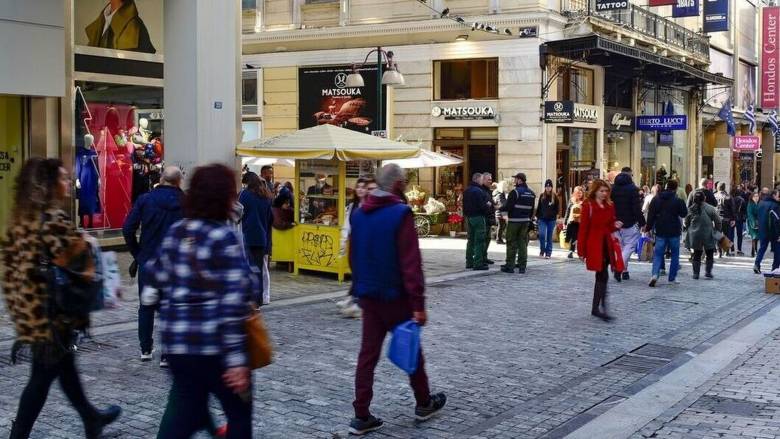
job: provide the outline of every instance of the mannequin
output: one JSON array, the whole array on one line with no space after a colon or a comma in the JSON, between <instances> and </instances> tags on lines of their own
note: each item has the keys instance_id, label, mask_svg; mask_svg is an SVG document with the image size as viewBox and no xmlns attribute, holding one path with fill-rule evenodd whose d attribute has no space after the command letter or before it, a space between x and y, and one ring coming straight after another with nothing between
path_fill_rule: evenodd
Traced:
<instances>
[{"instance_id":1,"label":"mannequin","mask_svg":"<svg viewBox=\"0 0 780 439\"><path fill-rule=\"evenodd\" d=\"M94 148L94 136L87 133L84 137L83 146L77 147L75 168L77 195L79 202L78 214L83 228L93 228L94 224L93 215L101 212L101 205L99 197L100 177L97 161L98 154Z\"/></svg>"}]
</instances>

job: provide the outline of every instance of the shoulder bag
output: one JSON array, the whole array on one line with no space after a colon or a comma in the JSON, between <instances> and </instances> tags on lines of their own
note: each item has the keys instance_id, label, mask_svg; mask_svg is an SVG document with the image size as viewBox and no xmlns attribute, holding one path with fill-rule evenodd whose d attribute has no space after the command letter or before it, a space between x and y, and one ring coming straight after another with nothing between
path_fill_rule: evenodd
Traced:
<instances>
[{"instance_id":1,"label":"shoulder bag","mask_svg":"<svg viewBox=\"0 0 780 439\"><path fill-rule=\"evenodd\" d=\"M270 365L272 361L273 350L269 334L261 316L259 312L253 310L251 314L245 323L247 335L247 353L250 369L258 369Z\"/></svg>"}]
</instances>

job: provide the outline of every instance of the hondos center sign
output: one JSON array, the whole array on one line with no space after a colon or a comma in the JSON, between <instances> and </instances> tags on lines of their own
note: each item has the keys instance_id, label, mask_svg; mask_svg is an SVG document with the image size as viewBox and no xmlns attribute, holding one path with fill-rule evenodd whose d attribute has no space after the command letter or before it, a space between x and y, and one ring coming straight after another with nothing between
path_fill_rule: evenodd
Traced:
<instances>
[{"instance_id":1,"label":"hondos center sign","mask_svg":"<svg viewBox=\"0 0 780 439\"><path fill-rule=\"evenodd\" d=\"M780 7L763 7L762 12L761 55L761 73L760 77L761 81L761 107L765 109L777 108L780 103L780 99L778 87L778 26L780 18Z\"/></svg>"}]
</instances>

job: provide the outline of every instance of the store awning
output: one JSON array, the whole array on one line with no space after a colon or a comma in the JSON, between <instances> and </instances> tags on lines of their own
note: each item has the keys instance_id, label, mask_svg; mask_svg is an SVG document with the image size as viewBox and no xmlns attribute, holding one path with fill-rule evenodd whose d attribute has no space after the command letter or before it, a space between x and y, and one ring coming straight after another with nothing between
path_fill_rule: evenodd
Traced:
<instances>
[{"instance_id":1,"label":"store awning","mask_svg":"<svg viewBox=\"0 0 780 439\"><path fill-rule=\"evenodd\" d=\"M249 141L238 145L236 155L247 157L260 157L298 159L336 159L344 161L359 160L378 160L399 159L415 157L420 153L420 148L414 145L390 140L327 124L299 130L294 132L280 135L274 137Z\"/></svg>"},{"instance_id":2,"label":"store awning","mask_svg":"<svg viewBox=\"0 0 780 439\"><path fill-rule=\"evenodd\" d=\"M678 60L663 56L641 48L614 41L598 35L587 36L548 42L540 46L540 51L542 67L546 67L547 55L586 62L592 65L598 65L613 69L618 72L644 78L649 81L670 85L689 86L712 84L732 86L734 81L721 75L711 73Z\"/></svg>"}]
</instances>

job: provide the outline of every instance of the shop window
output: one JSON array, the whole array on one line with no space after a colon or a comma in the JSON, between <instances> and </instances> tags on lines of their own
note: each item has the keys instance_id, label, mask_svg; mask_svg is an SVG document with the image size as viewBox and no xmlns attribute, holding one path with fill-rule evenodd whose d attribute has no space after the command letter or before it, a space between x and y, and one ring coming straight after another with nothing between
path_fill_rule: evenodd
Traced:
<instances>
[{"instance_id":1,"label":"shop window","mask_svg":"<svg viewBox=\"0 0 780 439\"><path fill-rule=\"evenodd\" d=\"M756 66L740 61L738 68L740 79L743 85L741 92L736 95L736 106L740 109L747 109L747 106L751 104L756 104L754 97L756 96Z\"/></svg>"},{"instance_id":2,"label":"shop window","mask_svg":"<svg viewBox=\"0 0 780 439\"><path fill-rule=\"evenodd\" d=\"M577 103L594 105L594 74L593 70L581 68L569 68L562 73L557 81L558 87L558 100L569 100Z\"/></svg>"},{"instance_id":3,"label":"shop window","mask_svg":"<svg viewBox=\"0 0 780 439\"><path fill-rule=\"evenodd\" d=\"M556 158L558 175L558 183L566 187L567 192L575 186L580 185L599 176L599 171L596 165L596 136L597 130L593 129L567 128L559 127L556 136L558 141Z\"/></svg>"},{"instance_id":4,"label":"shop window","mask_svg":"<svg viewBox=\"0 0 780 439\"><path fill-rule=\"evenodd\" d=\"M300 195L300 224L317 224L325 226L338 226L339 217L338 210L339 178L339 162L327 160L302 160L297 163L300 169L298 188L303 191Z\"/></svg>"},{"instance_id":5,"label":"shop window","mask_svg":"<svg viewBox=\"0 0 780 439\"><path fill-rule=\"evenodd\" d=\"M473 99L498 98L498 58L492 59L458 60L434 61L434 100L442 100Z\"/></svg>"},{"instance_id":6,"label":"shop window","mask_svg":"<svg viewBox=\"0 0 780 439\"><path fill-rule=\"evenodd\" d=\"M472 139L479 140L494 139L498 139L498 128L488 127L490 128L473 128L469 129L469 138Z\"/></svg>"},{"instance_id":7,"label":"shop window","mask_svg":"<svg viewBox=\"0 0 780 439\"><path fill-rule=\"evenodd\" d=\"M436 128L436 140L447 139L465 139L465 129L459 128Z\"/></svg>"},{"instance_id":8,"label":"shop window","mask_svg":"<svg viewBox=\"0 0 780 439\"><path fill-rule=\"evenodd\" d=\"M633 79L620 76L607 72L605 75L605 100L604 105L613 107L631 109L633 108Z\"/></svg>"},{"instance_id":9,"label":"shop window","mask_svg":"<svg viewBox=\"0 0 780 439\"><path fill-rule=\"evenodd\" d=\"M248 115L257 116L262 114L262 106L258 104L258 97L260 94L258 87L259 83L259 71L254 69L250 70L244 70L242 73L242 115Z\"/></svg>"}]
</instances>

